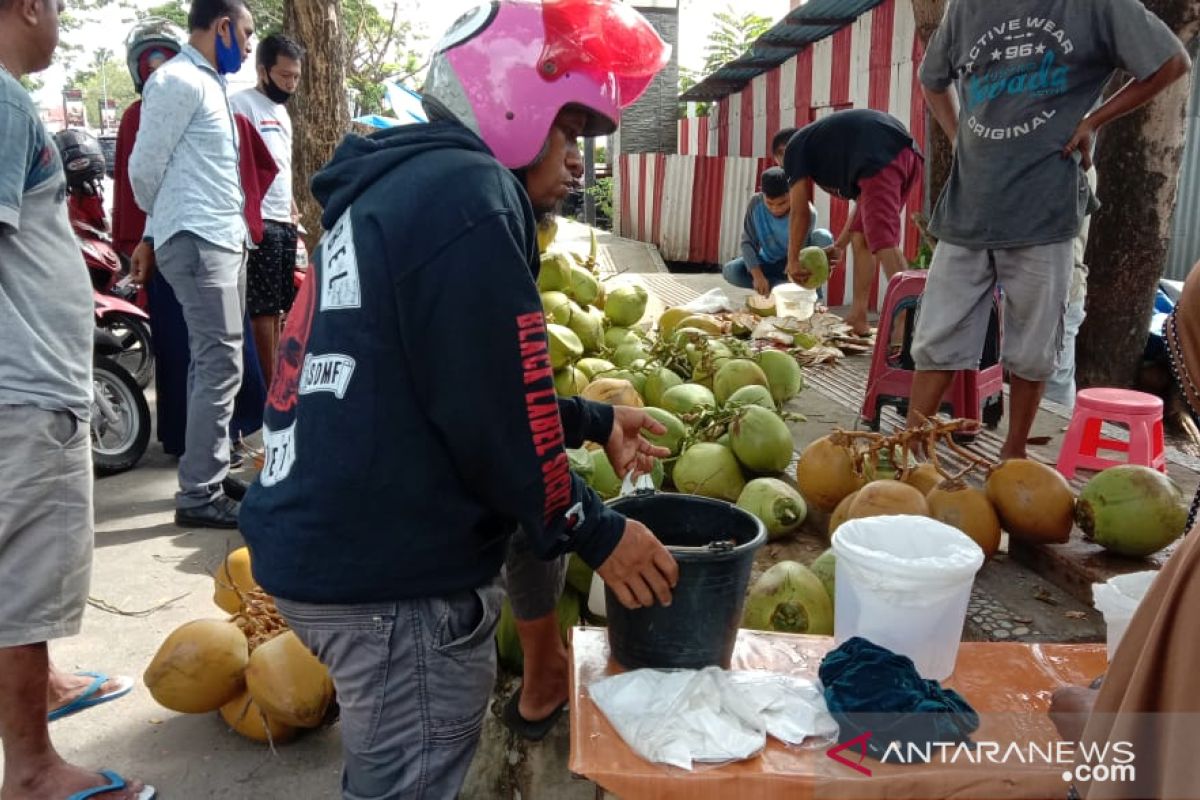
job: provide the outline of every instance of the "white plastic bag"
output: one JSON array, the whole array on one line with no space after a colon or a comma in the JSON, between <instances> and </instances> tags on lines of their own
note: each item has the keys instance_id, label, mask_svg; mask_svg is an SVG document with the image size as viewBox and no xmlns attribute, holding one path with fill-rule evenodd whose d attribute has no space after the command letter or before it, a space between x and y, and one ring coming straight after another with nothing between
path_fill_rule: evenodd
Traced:
<instances>
[{"instance_id":1,"label":"white plastic bag","mask_svg":"<svg viewBox=\"0 0 1200 800\"><path fill-rule=\"evenodd\" d=\"M765 727L761 717L732 685L726 673L714 666L700 671L689 670L669 671L642 669L603 679L590 687L591 696L627 744L644 759L691 770L695 762L720 763L747 759L762 750L766 741Z\"/></svg>"},{"instance_id":2,"label":"white plastic bag","mask_svg":"<svg viewBox=\"0 0 1200 800\"><path fill-rule=\"evenodd\" d=\"M722 288L715 288L681 306L681 308L692 312L710 314L736 310Z\"/></svg>"},{"instance_id":3,"label":"white plastic bag","mask_svg":"<svg viewBox=\"0 0 1200 800\"><path fill-rule=\"evenodd\" d=\"M646 760L692 770L695 763L721 763L749 758L763 750L768 734L788 744L799 744L809 737L835 738L839 727L829 713L819 686L812 681L762 671L726 672L714 666L701 670L666 671L642 669L607 678L590 686L590 695L627 744Z\"/></svg>"}]
</instances>

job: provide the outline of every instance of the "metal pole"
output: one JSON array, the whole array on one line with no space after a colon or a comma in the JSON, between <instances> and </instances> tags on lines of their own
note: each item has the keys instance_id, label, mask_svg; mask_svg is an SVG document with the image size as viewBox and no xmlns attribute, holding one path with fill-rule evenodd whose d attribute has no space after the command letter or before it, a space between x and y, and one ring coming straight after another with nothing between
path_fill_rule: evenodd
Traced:
<instances>
[{"instance_id":1,"label":"metal pole","mask_svg":"<svg viewBox=\"0 0 1200 800\"><path fill-rule=\"evenodd\" d=\"M585 139L584 154L584 184L585 188L584 197L584 222L593 227L596 223L596 216L595 199L591 191L596 184L595 175L595 139L590 137Z\"/></svg>"}]
</instances>

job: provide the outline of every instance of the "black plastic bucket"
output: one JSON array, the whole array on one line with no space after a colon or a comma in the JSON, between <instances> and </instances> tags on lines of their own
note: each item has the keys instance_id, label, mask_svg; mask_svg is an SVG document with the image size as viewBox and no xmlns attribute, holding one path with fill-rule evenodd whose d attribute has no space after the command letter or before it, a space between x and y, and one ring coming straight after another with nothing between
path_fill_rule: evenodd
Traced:
<instances>
[{"instance_id":1,"label":"black plastic bucket","mask_svg":"<svg viewBox=\"0 0 1200 800\"><path fill-rule=\"evenodd\" d=\"M666 547L707 548L711 543L731 540L736 543L730 550L706 549L689 552L672 552L679 566L679 578L670 606L656 605L632 610L622 607L610 589L605 587L609 642L613 658L625 668L698 669L710 666L729 668L755 553L766 539L766 529L758 519L741 508L722 501L681 494L649 493L616 499L610 507L629 518L644 523Z\"/></svg>"}]
</instances>

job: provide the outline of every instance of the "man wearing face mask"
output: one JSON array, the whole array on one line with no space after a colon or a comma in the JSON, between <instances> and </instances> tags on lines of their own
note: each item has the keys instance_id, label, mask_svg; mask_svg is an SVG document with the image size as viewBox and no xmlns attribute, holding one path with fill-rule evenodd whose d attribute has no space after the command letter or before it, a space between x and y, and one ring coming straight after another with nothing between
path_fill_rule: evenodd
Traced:
<instances>
[{"instance_id":1,"label":"man wearing face mask","mask_svg":"<svg viewBox=\"0 0 1200 800\"><path fill-rule=\"evenodd\" d=\"M241 379L247 228L243 212L244 198L238 171L238 143L233 113L227 97L225 75L237 72L248 53L254 20L241 0L193 0L188 16L189 38L178 56L157 69L144 85L142 118L129 164L129 177L137 203L148 215L143 241L133 254L133 279L144 285L157 265L179 299L190 336L189 396L184 453L180 460L175 522L184 527L236 528L239 503L224 494L222 483L229 473L230 446L228 429Z\"/></svg>"},{"instance_id":2,"label":"man wearing face mask","mask_svg":"<svg viewBox=\"0 0 1200 800\"><path fill-rule=\"evenodd\" d=\"M247 301L257 353L266 384L270 386L280 332L281 315L290 309L293 295L292 274L296 258L298 213L292 196L292 125L286 106L299 85L304 53L303 47L286 35L272 34L259 43L256 54L259 83L256 87L236 94L229 100L234 112L245 116L252 122L269 149L279 171L262 201L263 236L257 247L249 252L247 267Z\"/></svg>"}]
</instances>

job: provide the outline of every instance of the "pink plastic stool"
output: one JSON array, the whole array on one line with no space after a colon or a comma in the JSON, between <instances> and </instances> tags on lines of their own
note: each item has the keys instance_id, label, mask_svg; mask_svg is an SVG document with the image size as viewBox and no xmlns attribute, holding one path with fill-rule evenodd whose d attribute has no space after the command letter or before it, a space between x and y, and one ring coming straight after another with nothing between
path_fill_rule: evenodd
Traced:
<instances>
[{"instance_id":1,"label":"pink plastic stool","mask_svg":"<svg viewBox=\"0 0 1200 800\"><path fill-rule=\"evenodd\" d=\"M1166 473L1166 465L1162 414L1163 402L1156 396L1136 391L1112 388L1092 388L1078 392L1071 421L1061 447L1057 465L1058 471L1068 479L1073 478L1078 468L1100 470L1126 463L1150 467ZM1129 442L1103 438L1101 434L1103 422L1124 424L1129 430ZM1128 454L1125 460L1116 460L1099 456L1100 449Z\"/></svg>"},{"instance_id":2,"label":"pink plastic stool","mask_svg":"<svg viewBox=\"0 0 1200 800\"><path fill-rule=\"evenodd\" d=\"M915 370L910 351L915 327L915 314L925 287L927 271L912 270L898 273L888 283L879 320L875 346L860 417L871 430L878 430L884 405L894 405L902 416L906 414ZM999 362L1002 333L1001 307L997 296L983 355L983 365L980 369L958 371L942 400L940 410L948 410L954 417L981 421L989 427L996 427L1003 413L1003 369ZM899 352L892 352L891 334L897 319L903 315L903 341Z\"/></svg>"}]
</instances>

